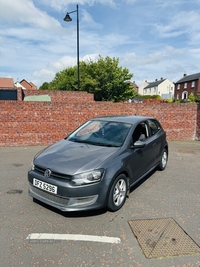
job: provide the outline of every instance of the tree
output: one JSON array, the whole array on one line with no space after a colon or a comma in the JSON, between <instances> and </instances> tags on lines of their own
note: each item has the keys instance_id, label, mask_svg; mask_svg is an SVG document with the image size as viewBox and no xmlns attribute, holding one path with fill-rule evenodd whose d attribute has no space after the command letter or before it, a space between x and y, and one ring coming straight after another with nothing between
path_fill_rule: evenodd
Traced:
<instances>
[{"instance_id":1,"label":"tree","mask_svg":"<svg viewBox=\"0 0 200 267\"><path fill-rule=\"evenodd\" d=\"M195 97L195 101L200 103L200 92L197 92Z\"/></svg>"},{"instance_id":2,"label":"tree","mask_svg":"<svg viewBox=\"0 0 200 267\"><path fill-rule=\"evenodd\" d=\"M100 55L97 61L90 60L86 62L80 62L80 90L95 94L94 95L94 99L97 101L111 101L115 102L127 100L136 96L137 94L134 90L132 85L128 82L134 75L128 72L130 71L126 68L119 67L119 58L101 57ZM49 83L49 90L67 90L74 91L78 90L77 81L77 66L71 67L60 72L56 73L55 77L52 82Z\"/></svg>"},{"instance_id":3,"label":"tree","mask_svg":"<svg viewBox=\"0 0 200 267\"><path fill-rule=\"evenodd\" d=\"M71 67L69 68L64 70L57 73L56 74L52 82L50 82L49 87L50 90L59 90L74 91L78 90L77 81L77 68L75 67Z\"/></svg>"},{"instance_id":4,"label":"tree","mask_svg":"<svg viewBox=\"0 0 200 267\"><path fill-rule=\"evenodd\" d=\"M47 82L45 82L41 85L43 86L40 86L39 90L48 90L49 88L49 83Z\"/></svg>"}]
</instances>

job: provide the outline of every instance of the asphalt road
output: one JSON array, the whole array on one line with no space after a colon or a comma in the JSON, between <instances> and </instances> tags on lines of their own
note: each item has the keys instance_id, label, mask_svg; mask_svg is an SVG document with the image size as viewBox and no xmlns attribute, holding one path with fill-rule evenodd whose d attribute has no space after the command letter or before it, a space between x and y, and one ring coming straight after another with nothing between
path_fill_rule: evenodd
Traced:
<instances>
[{"instance_id":1,"label":"asphalt road","mask_svg":"<svg viewBox=\"0 0 200 267\"><path fill-rule=\"evenodd\" d=\"M122 209L114 213L105 210L87 212L63 213L37 202L33 202L32 198L28 196L27 172L33 157L43 147L0 147L0 176L1 180L0 187L0 267L16 267L20 266L31 267L59 266L70 267L82 267L86 266L101 267L200 267L200 254L183 255L148 259L143 252L129 225L129 221L142 219L173 218L196 243L200 247L200 142L195 140L190 142L169 142L170 154L167 168L163 172L155 171L132 190L129 198ZM67 236L77 237L77 240L68 240L52 239L36 240L29 237L36 233L45 234L58 234L63 237ZM109 241L117 240L121 242L99 242L98 238L107 236ZM86 240L88 236L93 236L93 240ZM78 239L83 235L83 240Z\"/></svg>"}]
</instances>

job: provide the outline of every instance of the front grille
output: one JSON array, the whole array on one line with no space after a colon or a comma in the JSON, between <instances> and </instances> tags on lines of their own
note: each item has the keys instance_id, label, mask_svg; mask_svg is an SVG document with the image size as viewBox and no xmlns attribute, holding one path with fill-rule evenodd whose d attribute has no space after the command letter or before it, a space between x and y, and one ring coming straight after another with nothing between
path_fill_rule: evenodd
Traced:
<instances>
[{"instance_id":1,"label":"front grille","mask_svg":"<svg viewBox=\"0 0 200 267\"><path fill-rule=\"evenodd\" d=\"M49 193L44 191L32 186L31 184L31 191L41 197L49 200L50 201L54 202L61 205L68 205L69 201L69 198L65 198L55 195Z\"/></svg>"},{"instance_id":2,"label":"front grille","mask_svg":"<svg viewBox=\"0 0 200 267\"><path fill-rule=\"evenodd\" d=\"M71 178L71 176L66 174L56 172L52 171L50 178L51 177L62 179L70 180ZM34 170L44 175L44 173L46 169L41 167L37 165L35 165L35 169Z\"/></svg>"}]
</instances>

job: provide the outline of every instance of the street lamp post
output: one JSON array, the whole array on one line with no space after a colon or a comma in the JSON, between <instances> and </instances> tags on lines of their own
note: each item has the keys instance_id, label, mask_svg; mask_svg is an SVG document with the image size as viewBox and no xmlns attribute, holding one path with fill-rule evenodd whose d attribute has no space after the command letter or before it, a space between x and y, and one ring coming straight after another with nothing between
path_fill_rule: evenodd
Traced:
<instances>
[{"instance_id":1,"label":"street lamp post","mask_svg":"<svg viewBox=\"0 0 200 267\"><path fill-rule=\"evenodd\" d=\"M77 7L76 5L77 9L73 11L69 12L68 11L64 19L63 20L67 22L71 22L72 20L72 19L69 14L76 12L77 14L77 77L78 87L78 91L80 91L80 74L79 59L79 19L78 4Z\"/></svg>"}]
</instances>

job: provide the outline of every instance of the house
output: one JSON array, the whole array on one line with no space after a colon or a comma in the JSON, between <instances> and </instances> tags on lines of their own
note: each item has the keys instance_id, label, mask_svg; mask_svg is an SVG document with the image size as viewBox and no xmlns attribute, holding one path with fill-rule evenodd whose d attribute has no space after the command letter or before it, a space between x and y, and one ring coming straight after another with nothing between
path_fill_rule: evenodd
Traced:
<instances>
[{"instance_id":1,"label":"house","mask_svg":"<svg viewBox=\"0 0 200 267\"><path fill-rule=\"evenodd\" d=\"M0 100L17 100L17 90L14 84L14 82L13 78L4 78L0 77Z\"/></svg>"},{"instance_id":2,"label":"house","mask_svg":"<svg viewBox=\"0 0 200 267\"><path fill-rule=\"evenodd\" d=\"M149 82L147 86L143 88L143 92L141 92L141 95L157 95L161 96L162 99L173 99L174 97L174 83L169 80L170 79L166 79L160 78L162 79L158 80L157 79L153 82Z\"/></svg>"},{"instance_id":3,"label":"house","mask_svg":"<svg viewBox=\"0 0 200 267\"><path fill-rule=\"evenodd\" d=\"M18 85L19 87L19 83L24 90L25 87L25 90L37 90L37 86L32 83L33 82L28 82L24 79L18 83Z\"/></svg>"},{"instance_id":4,"label":"house","mask_svg":"<svg viewBox=\"0 0 200 267\"><path fill-rule=\"evenodd\" d=\"M20 88L24 90L26 90L26 88L21 84L19 84L21 83L17 81L16 83L15 81L15 87Z\"/></svg>"},{"instance_id":5,"label":"house","mask_svg":"<svg viewBox=\"0 0 200 267\"><path fill-rule=\"evenodd\" d=\"M0 77L0 89L14 89L15 88L14 83L14 82L13 78L4 78Z\"/></svg>"},{"instance_id":6,"label":"house","mask_svg":"<svg viewBox=\"0 0 200 267\"><path fill-rule=\"evenodd\" d=\"M195 96L197 92L200 92L200 73L190 75L184 74L182 78L175 83L175 98L178 99L187 99L190 94L192 94Z\"/></svg>"},{"instance_id":7,"label":"house","mask_svg":"<svg viewBox=\"0 0 200 267\"><path fill-rule=\"evenodd\" d=\"M143 89L147 86L150 84L148 83L146 79L145 81L140 87L139 85L138 93L141 95L143 95Z\"/></svg>"},{"instance_id":8,"label":"house","mask_svg":"<svg viewBox=\"0 0 200 267\"><path fill-rule=\"evenodd\" d=\"M132 83L134 90L138 93L139 88L135 81L132 82Z\"/></svg>"}]
</instances>

